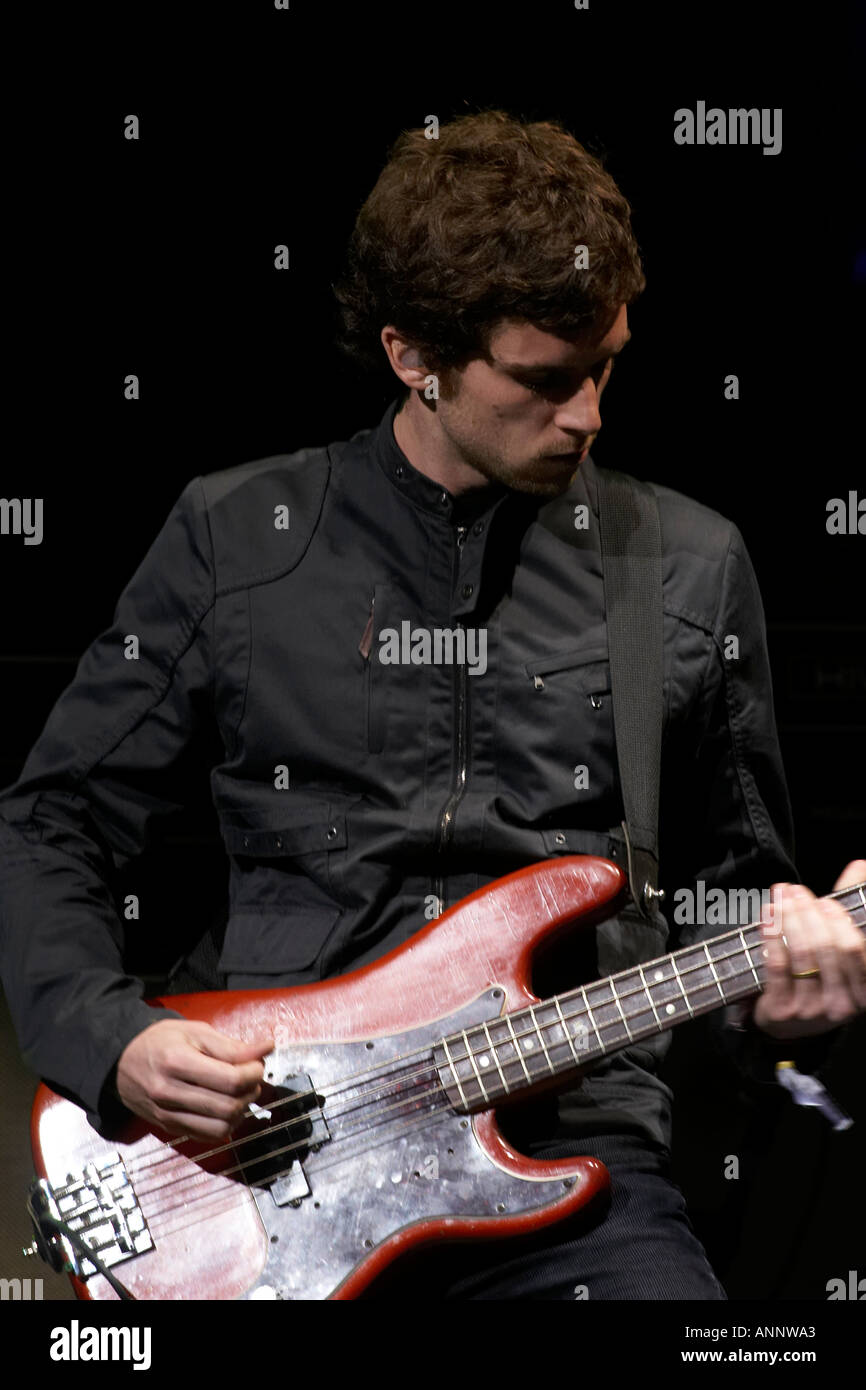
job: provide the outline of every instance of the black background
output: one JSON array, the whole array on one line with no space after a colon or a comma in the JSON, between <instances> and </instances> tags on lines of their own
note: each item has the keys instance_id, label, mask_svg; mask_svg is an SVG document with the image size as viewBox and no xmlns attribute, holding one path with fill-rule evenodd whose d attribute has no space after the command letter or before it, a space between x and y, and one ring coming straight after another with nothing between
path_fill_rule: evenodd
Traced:
<instances>
[{"instance_id":1,"label":"black background","mask_svg":"<svg viewBox=\"0 0 866 1390\"><path fill-rule=\"evenodd\" d=\"M828 499L866 492L861 420L864 235L855 200L863 175L862 113L852 99L864 58L863 33L845 7L657 5L538 0L533 4L326 4L293 0L288 13L260 4L123 7L46 18L14 58L26 75L15 111L7 175L19 181L7 271L25 306L13 338L2 496L44 498L43 544L2 536L0 785L12 781L85 646L110 620L117 596L189 478L250 459L343 438L378 421L397 380L362 377L336 353L331 289L355 215L401 129L494 105L526 119L558 118L605 163L632 204L648 289L629 312L633 338L606 393L596 461L677 488L730 516L743 531L765 598L780 733L796 820L799 874L817 892L826 892L847 860L864 855L864 537L826 533ZM826 1298L826 1280L865 1268L860 1180L864 1166L862 1060L866 1031L857 1023L827 1077L836 1097L860 1119L851 1132L834 1136L817 1113L794 1109L783 1094L745 1095L697 1044L699 1024L679 1031L670 1072L677 1091L677 1165L697 1226L733 1298ZM191 758L189 808L128 879L150 908L130 940L130 964L152 978L166 970L220 894L224 871L207 811L200 751ZM680 147L673 142L674 110L707 106L783 108L782 153L771 157L757 147ZM741 1182L723 1180L723 1156L741 1155ZM291 270L274 270L274 246L289 244ZM123 399L126 374L140 376L141 400ZM724 400L724 377L739 376L740 401ZM141 119L141 140L123 138L128 113Z\"/></svg>"}]
</instances>

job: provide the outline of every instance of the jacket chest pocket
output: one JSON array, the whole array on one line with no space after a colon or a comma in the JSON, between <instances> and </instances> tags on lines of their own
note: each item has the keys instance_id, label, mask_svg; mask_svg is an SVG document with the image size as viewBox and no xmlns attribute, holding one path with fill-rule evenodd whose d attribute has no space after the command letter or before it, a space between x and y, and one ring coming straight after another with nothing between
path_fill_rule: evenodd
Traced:
<instances>
[{"instance_id":1,"label":"jacket chest pocket","mask_svg":"<svg viewBox=\"0 0 866 1390\"><path fill-rule=\"evenodd\" d=\"M594 748L612 746L613 724L610 665L606 648L588 650L573 650L532 659L524 665L524 676L530 691L526 704L531 714L549 726L553 737L560 736L570 738L569 746L574 746L574 738Z\"/></svg>"},{"instance_id":2,"label":"jacket chest pocket","mask_svg":"<svg viewBox=\"0 0 866 1390\"><path fill-rule=\"evenodd\" d=\"M599 710L610 701L611 685L609 659L606 648L572 650L535 658L525 664L524 670L527 677L531 680L534 690L540 693L548 691L555 697L562 690L578 691L585 695L592 709Z\"/></svg>"},{"instance_id":3,"label":"jacket chest pocket","mask_svg":"<svg viewBox=\"0 0 866 1390\"><path fill-rule=\"evenodd\" d=\"M521 663L516 673L518 689L514 690L515 724L520 731L519 748L513 735L510 739L508 763L513 764L517 790L532 788L531 811L536 822L556 830L580 817L591 805L597 813L600 801L607 803L616 790L614 734L609 656L605 645L595 645L542 654ZM512 778L501 752L500 763L504 780ZM597 825L596 817L586 824Z\"/></svg>"}]
</instances>

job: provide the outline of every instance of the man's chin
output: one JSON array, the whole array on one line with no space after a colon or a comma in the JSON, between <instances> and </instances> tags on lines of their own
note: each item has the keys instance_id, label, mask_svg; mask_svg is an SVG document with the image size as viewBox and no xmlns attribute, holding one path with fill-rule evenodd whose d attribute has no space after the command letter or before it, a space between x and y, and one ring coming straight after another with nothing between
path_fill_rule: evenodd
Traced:
<instances>
[{"instance_id":1,"label":"man's chin","mask_svg":"<svg viewBox=\"0 0 866 1390\"><path fill-rule=\"evenodd\" d=\"M514 490L537 496L556 497L568 490L575 478L579 468L579 460L575 457L573 461L549 459L543 460L533 466L532 470L522 475L512 476L509 484Z\"/></svg>"}]
</instances>

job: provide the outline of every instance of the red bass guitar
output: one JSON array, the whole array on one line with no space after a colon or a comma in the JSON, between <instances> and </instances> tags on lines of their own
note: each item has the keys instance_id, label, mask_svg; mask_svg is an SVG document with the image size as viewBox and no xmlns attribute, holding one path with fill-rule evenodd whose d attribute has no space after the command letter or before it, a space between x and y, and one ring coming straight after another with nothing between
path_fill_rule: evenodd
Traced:
<instances>
[{"instance_id":1,"label":"red bass guitar","mask_svg":"<svg viewBox=\"0 0 866 1390\"><path fill-rule=\"evenodd\" d=\"M80 1108L40 1086L31 1121L37 1173L29 1204L40 1254L71 1274L76 1294L82 1299L352 1299L363 1293L391 1262L417 1247L441 1241L528 1235L574 1214L608 1186L607 1169L593 1157L535 1161L514 1150L497 1125L496 1107L544 1087L568 1086L599 1058L699 1014L761 991L763 949L758 925L744 927L542 1002L529 989L533 956L556 932L609 917L624 898L626 883L620 867L602 858L571 856L532 865L471 895L383 958L351 974L299 988L183 995L155 1001L241 1040L268 1030L275 1039L260 1099L227 1143L169 1138L135 1120L116 1142L98 1137ZM866 893L863 885L834 894L862 926L866 921Z\"/></svg>"}]
</instances>

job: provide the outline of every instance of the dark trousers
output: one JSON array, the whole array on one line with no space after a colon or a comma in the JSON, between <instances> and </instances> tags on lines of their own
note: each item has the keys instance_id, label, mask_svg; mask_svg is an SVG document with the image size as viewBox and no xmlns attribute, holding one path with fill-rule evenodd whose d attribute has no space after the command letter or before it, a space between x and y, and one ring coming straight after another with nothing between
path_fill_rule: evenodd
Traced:
<instances>
[{"instance_id":1,"label":"dark trousers","mask_svg":"<svg viewBox=\"0 0 866 1390\"><path fill-rule=\"evenodd\" d=\"M577 1223L547 1232L542 1247L518 1250L507 1240L481 1247L453 1246L438 1256L439 1275L429 1292L448 1300L542 1300L546 1301L641 1300L723 1300L727 1298L687 1217L683 1195L670 1179L667 1153L633 1136L605 1136L576 1143L564 1142L536 1151L539 1158L578 1153L592 1154L607 1165L611 1178L610 1203L580 1214Z\"/></svg>"}]
</instances>

